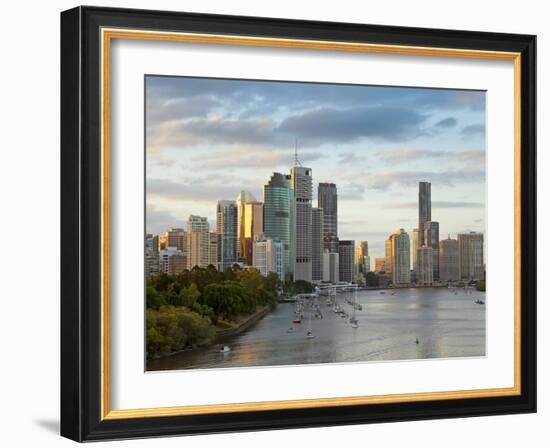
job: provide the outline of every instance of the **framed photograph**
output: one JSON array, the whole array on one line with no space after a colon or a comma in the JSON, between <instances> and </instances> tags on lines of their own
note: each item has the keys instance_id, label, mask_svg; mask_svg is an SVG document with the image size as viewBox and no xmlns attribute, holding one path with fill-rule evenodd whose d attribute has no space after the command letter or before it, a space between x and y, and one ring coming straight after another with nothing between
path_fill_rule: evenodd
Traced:
<instances>
[{"instance_id":1,"label":"framed photograph","mask_svg":"<svg viewBox=\"0 0 550 448\"><path fill-rule=\"evenodd\" d=\"M79 7L61 13L61 118L62 224L61 434L80 441L536 412L536 269L535 36L90 7Z\"/></svg>"}]
</instances>

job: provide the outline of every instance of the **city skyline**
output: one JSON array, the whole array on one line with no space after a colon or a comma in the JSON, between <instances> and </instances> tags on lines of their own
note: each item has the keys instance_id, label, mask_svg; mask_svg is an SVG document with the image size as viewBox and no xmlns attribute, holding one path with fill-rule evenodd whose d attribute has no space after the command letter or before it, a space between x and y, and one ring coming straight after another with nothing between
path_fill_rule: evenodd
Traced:
<instances>
[{"instance_id":1,"label":"city skyline","mask_svg":"<svg viewBox=\"0 0 550 448\"><path fill-rule=\"evenodd\" d=\"M216 226L216 204L218 200L234 200L242 190L250 191L257 199L262 198L262 187L274 172L289 172L293 162L295 140L298 140L301 162L313 170L313 206L317 206L317 184L324 182L335 183L338 189L338 236L341 240L368 241L371 259L384 255L384 243L389 233L404 227L410 235L418 223L417 181L426 181L438 185L432 193L432 213L441 224L440 238L470 231L485 232L485 144L483 131L485 108L484 92L405 88L179 78L147 77L147 219L146 232L160 234L173 227L184 228L190 214L206 216L213 230ZM317 134L311 131L311 120L319 122Z\"/></svg>"}]
</instances>

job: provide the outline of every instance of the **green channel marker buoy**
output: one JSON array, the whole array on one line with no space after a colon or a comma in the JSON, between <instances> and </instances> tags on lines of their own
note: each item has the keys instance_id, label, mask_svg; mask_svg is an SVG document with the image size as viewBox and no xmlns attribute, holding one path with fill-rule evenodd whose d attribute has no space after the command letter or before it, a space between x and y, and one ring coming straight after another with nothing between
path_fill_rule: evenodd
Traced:
<instances>
[{"instance_id":1,"label":"green channel marker buoy","mask_svg":"<svg viewBox=\"0 0 550 448\"><path fill-rule=\"evenodd\" d=\"M419 342L419 340L417 337L416 339L416 343L418 346Z\"/></svg>"}]
</instances>

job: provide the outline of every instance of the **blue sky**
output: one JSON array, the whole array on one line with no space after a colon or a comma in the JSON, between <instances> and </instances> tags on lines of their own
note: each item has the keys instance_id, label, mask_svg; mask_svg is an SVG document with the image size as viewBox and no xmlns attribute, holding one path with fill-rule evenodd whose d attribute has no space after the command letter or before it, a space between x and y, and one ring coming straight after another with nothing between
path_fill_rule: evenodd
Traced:
<instances>
[{"instance_id":1,"label":"blue sky","mask_svg":"<svg viewBox=\"0 0 550 448\"><path fill-rule=\"evenodd\" d=\"M241 190L249 190L258 200L262 200L262 188L274 171L288 172L293 160L295 140L298 144L299 157L303 165L312 168L315 188L314 207L316 203L316 183L321 182L336 182L339 195L339 235L340 239L368 240L371 257L384 255L384 240L396 229L403 228L410 233L417 223L418 181L432 181L432 220L440 222L440 238L469 230L485 231L485 92L458 90L259 81L147 76L146 81L146 224L148 232L158 234L171 227L184 227L189 213L207 216L213 225L217 199L234 199Z\"/></svg>"}]
</instances>

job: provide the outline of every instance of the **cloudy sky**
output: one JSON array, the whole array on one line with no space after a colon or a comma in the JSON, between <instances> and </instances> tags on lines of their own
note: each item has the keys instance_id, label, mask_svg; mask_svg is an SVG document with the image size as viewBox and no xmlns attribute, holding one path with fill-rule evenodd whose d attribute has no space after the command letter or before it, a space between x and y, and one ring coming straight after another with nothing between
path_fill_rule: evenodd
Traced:
<instances>
[{"instance_id":1,"label":"cloudy sky","mask_svg":"<svg viewBox=\"0 0 550 448\"><path fill-rule=\"evenodd\" d=\"M274 171L290 172L296 140L301 164L312 168L316 203L316 183L336 182L339 196L339 235L340 239L369 240L370 256L384 256L384 240L396 229L403 228L410 233L417 223L418 181L432 182L432 220L439 221L441 238L468 230L484 231L485 201L485 93L475 91L325 84L146 76L146 172L147 232L158 234L171 227L184 227L189 213L205 216L214 224L217 199L234 199L242 189L250 191L258 200L262 200L262 188Z\"/></svg>"}]
</instances>

